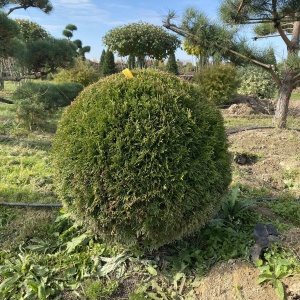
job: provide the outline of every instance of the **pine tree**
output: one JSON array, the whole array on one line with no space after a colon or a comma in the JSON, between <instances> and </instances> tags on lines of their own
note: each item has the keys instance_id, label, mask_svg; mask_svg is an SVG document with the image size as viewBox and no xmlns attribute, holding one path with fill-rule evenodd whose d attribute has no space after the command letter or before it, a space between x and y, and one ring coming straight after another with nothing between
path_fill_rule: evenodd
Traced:
<instances>
[{"instance_id":1,"label":"pine tree","mask_svg":"<svg viewBox=\"0 0 300 300\"><path fill-rule=\"evenodd\" d=\"M100 59L99 64L99 70L100 76L103 76L103 70L105 58L106 51L103 49Z\"/></svg>"},{"instance_id":2,"label":"pine tree","mask_svg":"<svg viewBox=\"0 0 300 300\"><path fill-rule=\"evenodd\" d=\"M113 74L117 72L115 63L114 58L114 53L109 50L107 50L105 54L103 68L103 76L107 76Z\"/></svg>"},{"instance_id":3,"label":"pine tree","mask_svg":"<svg viewBox=\"0 0 300 300\"><path fill-rule=\"evenodd\" d=\"M170 53L166 66L166 71L170 73L172 73L176 75L179 75L178 66L176 60L175 55L172 51L172 53Z\"/></svg>"}]
</instances>

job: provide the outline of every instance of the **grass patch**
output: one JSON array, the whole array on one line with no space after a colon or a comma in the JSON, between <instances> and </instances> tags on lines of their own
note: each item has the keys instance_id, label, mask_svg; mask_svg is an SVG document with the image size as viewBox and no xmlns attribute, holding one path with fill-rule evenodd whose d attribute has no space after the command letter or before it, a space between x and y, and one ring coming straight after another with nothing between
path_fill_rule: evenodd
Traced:
<instances>
[{"instance_id":1,"label":"grass patch","mask_svg":"<svg viewBox=\"0 0 300 300\"><path fill-rule=\"evenodd\" d=\"M299 201L292 196L288 194L286 194L279 197L278 201L272 201L265 203L265 205L278 215L283 218L287 220L291 223L296 226L300 226L300 205Z\"/></svg>"},{"instance_id":2,"label":"grass patch","mask_svg":"<svg viewBox=\"0 0 300 300\"><path fill-rule=\"evenodd\" d=\"M252 117L248 116L250 117L227 117L224 119L224 123L226 128L229 129L232 127L236 128L237 127L253 127L268 126L272 126L272 116L260 116Z\"/></svg>"},{"instance_id":3,"label":"grass patch","mask_svg":"<svg viewBox=\"0 0 300 300\"><path fill-rule=\"evenodd\" d=\"M26 203L30 202L45 203L50 203L57 202L57 198L54 194L53 182L51 168L51 160L49 156L49 151L51 147L51 141L52 135L30 135L26 138L18 139L14 138L2 139L0 157L0 171L1 175L0 180L0 202L22 202Z\"/></svg>"},{"instance_id":4,"label":"grass patch","mask_svg":"<svg viewBox=\"0 0 300 300\"><path fill-rule=\"evenodd\" d=\"M295 101L293 100L297 101L300 100L300 93L292 93L290 100Z\"/></svg>"}]
</instances>

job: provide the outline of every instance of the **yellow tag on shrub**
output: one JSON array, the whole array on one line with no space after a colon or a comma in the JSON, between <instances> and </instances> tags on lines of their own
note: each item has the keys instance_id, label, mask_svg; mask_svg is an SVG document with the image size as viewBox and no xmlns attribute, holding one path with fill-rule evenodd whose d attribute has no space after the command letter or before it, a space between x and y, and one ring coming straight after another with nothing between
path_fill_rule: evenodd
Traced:
<instances>
[{"instance_id":1,"label":"yellow tag on shrub","mask_svg":"<svg viewBox=\"0 0 300 300\"><path fill-rule=\"evenodd\" d=\"M131 72L128 68L124 69L122 72L125 76L127 78L133 78L133 74Z\"/></svg>"}]
</instances>

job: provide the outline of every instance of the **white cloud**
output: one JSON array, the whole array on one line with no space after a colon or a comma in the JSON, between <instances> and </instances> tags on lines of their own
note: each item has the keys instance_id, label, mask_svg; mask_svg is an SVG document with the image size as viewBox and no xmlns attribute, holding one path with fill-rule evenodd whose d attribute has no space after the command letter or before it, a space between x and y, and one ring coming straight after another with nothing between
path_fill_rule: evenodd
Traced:
<instances>
[{"instance_id":1,"label":"white cloud","mask_svg":"<svg viewBox=\"0 0 300 300\"><path fill-rule=\"evenodd\" d=\"M99 23L103 19L109 18L110 14L107 10L101 9L99 8L89 0L53 0L52 2L54 7L54 11L57 11L59 15L65 16L65 19L73 22L72 20L76 21L80 21L89 23L91 22L95 22Z\"/></svg>"}]
</instances>

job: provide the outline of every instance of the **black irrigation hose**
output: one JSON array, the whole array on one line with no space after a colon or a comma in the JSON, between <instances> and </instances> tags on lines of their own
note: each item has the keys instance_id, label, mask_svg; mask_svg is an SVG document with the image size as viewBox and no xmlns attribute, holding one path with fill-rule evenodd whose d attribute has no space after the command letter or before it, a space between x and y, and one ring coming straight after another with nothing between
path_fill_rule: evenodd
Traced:
<instances>
[{"instance_id":1,"label":"black irrigation hose","mask_svg":"<svg viewBox=\"0 0 300 300\"><path fill-rule=\"evenodd\" d=\"M263 202L274 201L278 201L279 199L280 198L275 198L271 197L269 198L259 198L253 199L253 201L258 202ZM300 198L297 198L294 200L300 203Z\"/></svg>"},{"instance_id":2,"label":"black irrigation hose","mask_svg":"<svg viewBox=\"0 0 300 300\"><path fill-rule=\"evenodd\" d=\"M23 207L40 207L44 208L55 207L62 207L62 204L57 204L59 203L54 204L50 204L34 203L18 203L10 202L12 203L6 202L0 202L0 206L6 206Z\"/></svg>"},{"instance_id":3,"label":"black irrigation hose","mask_svg":"<svg viewBox=\"0 0 300 300\"><path fill-rule=\"evenodd\" d=\"M245 128L239 129L227 132L228 135L237 133L245 131L255 130L262 129L273 129L276 127L272 126L257 126L259 127L255 127Z\"/></svg>"},{"instance_id":4,"label":"black irrigation hose","mask_svg":"<svg viewBox=\"0 0 300 300\"><path fill-rule=\"evenodd\" d=\"M229 135L245 131L255 130L262 129L274 129L277 127L273 126L257 126L259 127L254 127L238 129L236 130L230 131L230 129L227 130L227 135ZM294 128L290 128L285 130L292 130L299 131L300 133L300 129Z\"/></svg>"}]
</instances>

